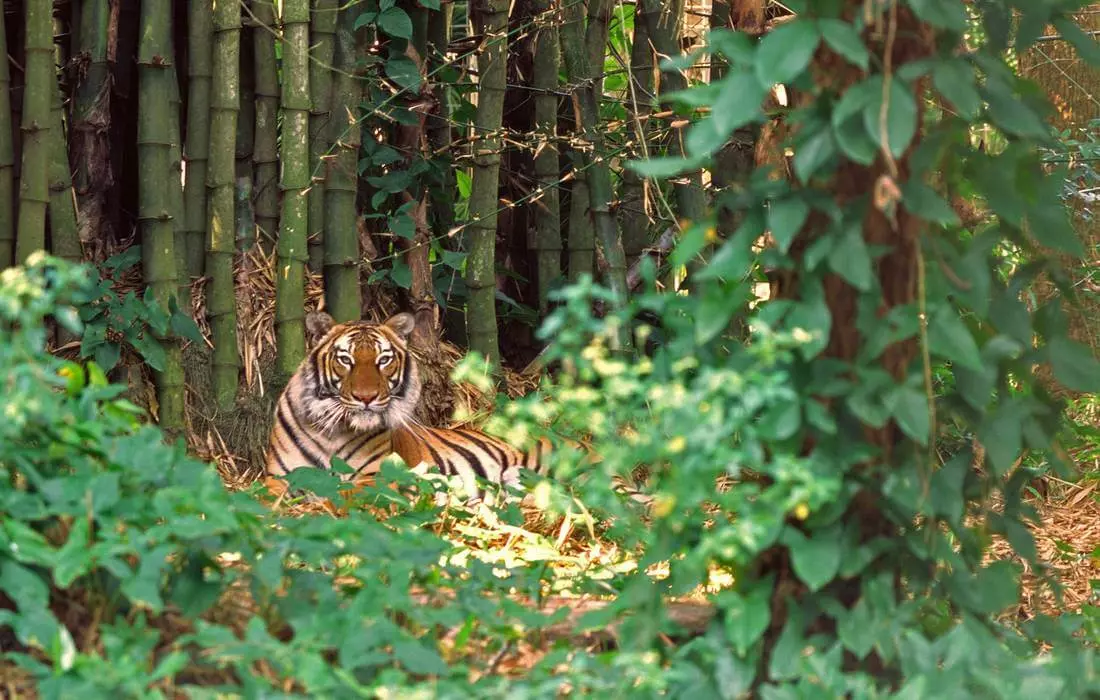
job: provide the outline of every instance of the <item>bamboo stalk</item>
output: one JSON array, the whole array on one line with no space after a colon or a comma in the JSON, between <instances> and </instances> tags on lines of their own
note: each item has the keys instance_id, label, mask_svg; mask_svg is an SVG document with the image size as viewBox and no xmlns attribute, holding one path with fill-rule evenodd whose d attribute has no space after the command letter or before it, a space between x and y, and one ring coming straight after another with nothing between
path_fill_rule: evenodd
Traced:
<instances>
[{"instance_id":1,"label":"bamboo stalk","mask_svg":"<svg viewBox=\"0 0 1100 700\"><path fill-rule=\"evenodd\" d=\"M186 177L184 193L184 214L187 245L185 251L177 251L184 258L187 279L204 276L207 227L209 221L207 207L208 164L211 141L211 95L213 30L212 25L212 0L190 0L190 9L188 33L188 82L187 137L185 145Z\"/></svg>"},{"instance_id":2,"label":"bamboo stalk","mask_svg":"<svg viewBox=\"0 0 1100 700\"><path fill-rule=\"evenodd\" d=\"M361 10L357 5L350 5L341 10L335 32L333 56L337 70L330 88L330 106L325 110L329 118L327 140L333 144L334 153L327 161L326 187L324 191L325 219L328 231L323 240L325 306L338 323L361 318L361 306L357 263L359 257L358 234L356 223L356 202L358 179L358 158L361 141L358 110L363 88L356 66L360 46L354 24Z\"/></svg>"},{"instance_id":3,"label":"bamboo stalk","mask_svg":"<svg viewBox=\"0 0 1100 700\"><path fill-rule=\"evenodd\" d=\"M433 154L445 154L453 140L453 132L447 85L441 80L432 80L435 106L432 118L428 122L428 139ZM435 74L444 63L446 47L450 43L454 3L444 3L439 9L429 14L427 43L428 49L426 58L429 74ZM456 177L452 168L442 168L440 184L431 193L431 215L433 236L441 238L454 228L454 198Z\"/></svg>"},{"instance_id":4,"label":"bamboo stalk","mask_svg":"<svg viewBox=\"0 0 1100 700\"><path fill-rule=\"evenodd\" d=\"M171 97L174 74L171 37L171 0L142 0L138 57L139 83L138 140L139 164L139 219L142 235L143 268L145 281L157 301L166 309L177 291L175 236L171 214ZM184 427L184 380L178 343L165 335L157 337L165 350L164 367L155 372L160 425L170 438L181 434Z\"/></svg>"},{"instance_id":5,"label":"bamboo stalk","mask_svg":"<svg viewBox=\"0 0 1100 700\"><path fill-rule=\"evenodd\" d=\"M647 145L650 141L652 131L648 117L652 112L654 87L654 57L649 41L647 25L639 15L635 14L630 62L629 107L634 119L634 138L638 146L632 157L641 158L648 155ZM629 264L640 256L650 241L649 229L650 225L644 179L632 170L624 168L620 193L620 208L624 252Z\"/></svg>"},{"instance_id":6,"label":"bamboo stalk","mask_svg":"<svg viewBox=\"0 0 1100 700\"><path fill-rule=\"evenodd\" d=\"M573 182L571 188L567 238L568 256L568 278L570 282L576 282L584 275L594 275L596 270L595 237L594 221L590 215L589 198L589 189L587 183L588 171L584 166L585 160L581 151L574 146L569 149L573 168ZM563 24L584 22L584 3L565 1L564 6L561 10ZM574 108L574 134L579 137L584 130L579 116ZM579 29L575 37L577 41L583 41L584 35ZM559 43L568 41L558 28ZM577 47L578 51L588 51L587 47Z\"/></svg>"},{"instance_id":7,"label":"bamboo stalk","mask_svg":"<svg viewBox=\"0 0 1100 700\"><path fill-rule=\"evenodd\" d=\"M50 115L51 93L55 84L51 17L52 3L48 0L27 0L25 7L25 83L22 118L22 165L19 178L19 208L14 263L22 265L33 252L46 249L46 216L49 199L48 184L48 165L50 157Z\"/></svg>"},{"instance_id":8,"label":"bamboo stalk","mask_svg":"<svg viewBox=\"0 0 1100 700\"><path fill-rule=\"evenodd\" d=\"M15 157L13 137L12 109L10 95L11 85L4 16L0 11L0 271L12 265L14 259L15 239L15 203L14 180Z\"/></svg>"},{"instance_id":9,"label":"bamboo stalk","mask_svg":"<svg viewBox=\"0 0 1100 700\"><path fill-rule=\"evenodd\" d=\"M51 155L48 167L49 203L48 207L50 251L56 256L74 263L82 262L83 253L78 231L70 165L69 161L60 86L56 70L51 72L53 83L51 91L50 149Z\"/></svg>"},{"instance_id":10,"label":"bamboo stalk","mask_svg":"<svg viewBox=\"0 0 1100 700\"><path fill-rule=\"evenodd\" d=\"M283 31L283 79L281 97L282 121L280 155L281 164L282 214L277 245L275 318L277 383L280 387L297 368L305 353L304 318L304 285L305 265L307 261L308 191L310 184L309 151L309 28L310 16L308 0L284 0L282 21Z\"/></svg>"},{"instance_id":11,"label":"bamboo stalk","mask_svg":"<svg viewBox=\"0 0 1100 700\"><path fill-rule=\"evenodd\" d=\"M669 3L659 0L640 0L640 8L652 43L659 56L675 57L680 55L679 41L682 27L684 0L673 0ZM674 181L673 189L679 220L686 222L700 221L706 214L706 201L702 186L702 170L695 170L681 176ZM658 98L686 88L686 79L677 69L662 71L658 91ZM675 130L668 145L672 155L681 156L685 154L680 130ZM689 268L694 266L689 262Z\"/></svg>"},{"instance_id":12,"label":"bamboo stalk","mask_svg":"<svg viewBox=\"0 0 1100 700\"><path fill-rule=\"evenodd\" d=\"M212 380L216 404L221 410L234 406L237 392L240 365L237 344L235 287L234 282L235 241L234 218L235 169L234 164L236 129L239 105L239 82L238 78L240 23L240 7L235 0L215 0L213 12L213 47L209 155L207 178L208 237L205 273L209 280L207 288L207 307L214 347L212 359Z\"/></svg>"},{"instance_id":13,"label":"bamboo stalk","mask_svg":"<svg viewBox=\"0 0 1100 700\"><path fill-rule=\"evenodd\" d=\"M560 277L562 244L558 183L559 153L557 134L558 102L557 92L560 63L560 52L558 30L554 17L550 14L550 0L537 0L532 8L536 16L537 31L534 47L533 78L536 142L534 167L539 189L541 193L534 207L539 312L545 316L549 308L549 292L553 281Z\"/></svg>"},{"instance_id":14,"label":"bamboo stalk","mask_svg":"<svg viewBox=\"0 0 1100 700\"><path fill-rule=\"evenodd\" d=\"M469 255L466 266L466 282L469 293L467 319L469 347L487 358L494 368L499 365L500 358L495 300L496 285L495 270L495 244L499 203L498 193L502 143L501 133L507 73L507 56L508 0L487 0L474 15L478 32L489 38L477 59L479 79L477 112L475 122L474 167L469 209L471 223L467 240Z\"/></svg>"},{"instance_id":15,"label":"bamboo stalk","mask_svg":"<svg viewBox=\"0 0 1100 700\"><path fill-rule=\"evenodd\" d=\"M254 43L245 38L240 43L239 59L240 109L237 120L237 131L235 147L235 217L237 249L242 252L250 251L256 242L255 216L253 200L253 159L255 124L255 100ZM264 30L251 26L251 0L245 0L246 15L250 21L248 25L249 33ZM239 274L247 274L243 267Z\"/></svg>"},{"instance_id":16,"label":"bamboo stalk","mask_svg":"<svg viewBox=\"0 0 1100 700\"><path fill-rule=\"evenodd\" d=\"M326 233L325 213L328 205L325 197L326 169L323 159L329 153L334 131L328 127L330 119L342 124L344 114L331 114L330 110L335 96L333 90L334 77L333 72L338 3L334 0L312 0L312 20L310 41L312 45L312 59L309 64L309 80L311 97L310 132L310 165L312 186L309 193L308 234L309 261L311 271L321 272L326 262L324 238ZM348 5L345 12L358 16L362 9L356 2ZM356 302L355 318L360 314ZM346 221L339 225L348 225Z\"/></svg>"},{"instance_id":17,"label":"bamboo stalk","mask_svg":"<svg viewBox=\"0 0 1100 700\"><path fill-rule=\"evenodd\" d=\"M613 308L621 307L628 299L625 257L618 227L610 209L610 203L613 196L609 166L607 161L603 136L600 131L597 99L590 79L592 74L581 33L581 23L575 19L563 24L560 30L560 40L563 60L570 83L574 86L573 93L574 106L587 144L581 152L584 165L588 171L585 181L589 192L589 206L607 263L606 277L613 299ZM630 335L625 325L619 330L618 339L621 350L628 351L632 346Z\"/></svg>"},{"instance_id":18,"label":"bamboo stalk","mask_svg":"<svg viewBox=\"0 0 1100 700\"><path fill-rule=\"evenodd\" d=\"M169 137L170 141L169 164L168 200L174 238L174 250L176 258L176 271L178 302L184 313L190 313L191 306L190 281L186 270L188 241L188 233L186 228L184 194L182 175L183 171L181 139L181 126L182 104L177 73L173 68L169 76Z\"/></svg>"},{"instance_id":19,"label":"bamboo stalk","mask_svg":"<svg viewBox=\"0 0 1100 700\"><path fill-rule=\"evenodd\" d=\"M253 0L253 12L257 26L253 31L255 74L255 121L253 154L255 214L261 245L267 251L273 250L278 230L279 212L277 129L277 118L280 98L274 35L276 18L274 0Z\"/></svg>"},{"instance_id":20,"label":"bamboo stalk","mask_svg":"<svg viewBox=\"0 0 1100 700\"><path fill-rule=\"evenodd\" d=\"M77 72L77 83L73 98L70 150L73 167L73 184L76 196L78 236L93 259L98 258L100 241L110 238L111 219L108 213L108 196L114 180L110 151L111 97L108 57L110 38L110 8L108 0L85 0L81 5L78 29L78 52L84 68Z\"/></svg>"}]
</instances>

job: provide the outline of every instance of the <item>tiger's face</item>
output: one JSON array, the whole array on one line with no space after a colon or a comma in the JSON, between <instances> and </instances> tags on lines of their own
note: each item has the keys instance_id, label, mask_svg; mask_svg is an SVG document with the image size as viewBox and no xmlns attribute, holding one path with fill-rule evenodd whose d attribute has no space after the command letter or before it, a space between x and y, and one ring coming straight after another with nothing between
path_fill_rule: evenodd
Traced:
<instances>
[{"instance_id":1,"label":"tiger's face","mask_svg":"<svg viewBox=\"0 0 1100 700\"><path fill-rule=\"evenodd\" d=\"M307 337L319 338L298 372L305 377L306 413L315 425L329 433L338 427L357 432L373 432L403 424L410 418L421 393L419 378L406 341L416 324L412 314L398 313L381 324L358 322L338 324L326 313L319 312L306 316Z\"/></svg>"}]
</instances>

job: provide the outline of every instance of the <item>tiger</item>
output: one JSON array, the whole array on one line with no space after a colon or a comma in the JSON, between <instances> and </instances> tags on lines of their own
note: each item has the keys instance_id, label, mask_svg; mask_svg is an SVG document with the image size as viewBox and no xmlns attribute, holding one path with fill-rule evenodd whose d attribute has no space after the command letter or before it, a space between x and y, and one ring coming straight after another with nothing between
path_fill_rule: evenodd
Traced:
<instances>
[{"instance_id":1,"label":"tiger","mask_svg":"<svg viewBox=\"0 0 1100 700\"><path fill-rule=\"evenodd\" d=\"M407 343L417 321L410 313L398 313L380 323L357 321L338 324L326 312L313 312L306 316L307 337L316 341L287 383L277 402L264 468L268 477L278 479L301 467L330 469L333 457L340 457L351 469L340 477L345 481L360 482L380 472L383 461L394 452L414 471L424 475L431 466L446 476L458 476L465 488L477 491L469 501L480 501L486 494L475 486L477 477L495 485L517 487L523 470L545 475L550 443L545 437L524 451L494 436L472 429L426 427L413 417L422 390L418 370Z\"/></svg>"}]
</instances>

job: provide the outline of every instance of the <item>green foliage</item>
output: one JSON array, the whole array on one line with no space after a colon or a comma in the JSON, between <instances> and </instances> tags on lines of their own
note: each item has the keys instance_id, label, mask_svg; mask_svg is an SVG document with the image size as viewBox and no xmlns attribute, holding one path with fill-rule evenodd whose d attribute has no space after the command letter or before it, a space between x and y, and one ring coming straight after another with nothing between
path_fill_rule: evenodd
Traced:
<instances>
[{"instance_id":1,"label":"green foliage","mask_svg":"<svg viewBox=\"0 0 1100 700\"><path fill-rule=\"evenodd\" d=\"M141 245L135 245L103 262L105 274L99 281L90 297L78 307L79 318L84 326L79 355L81 359L93 358L102 371L109 372L119 363L125 343L156 371L164 370L165 352L155 333L165 337L172 335L199 343L203 342L199 329L186 310L178 308L174 297L168 311L152 297L151 287L147 289L140 299L134 289L120 295L116 288L123 275L141 261Z\"/></svg>"},{"instance_id":2,"label":"green foliage","mask_svg":"<svg viewBox=\"0 0 1100 700\"><path fill-rule=\"evenodd\" d=\"M488 660L473 652L499 653L516 638L516 624L535 630L551 621L547 615L498 602L507 590L536 591L539 571L514 570L505 580L476 560L461 566L450 561L459 550L424 527L436 512L412 503L390 488L368 489L361 498L396 509L385 522L355 509L349 518L279 516L248 493L227 491L213 467L186 456L182 443L165 444L157 427L143 424L138 407L118 398L125 387L109 383L94 361L82 366L46 354L44 320L51 316L77 333L81 326L74 307L99 293L88 269L36 254L25 268L6 269L0 278L0 368L7 379L5 418L0 427L0 593L0 638L4 639L4 658L32 674L43 697L169 697L170 691L242 693L246 697L347 697L412 688L431 676L441 697L470 697L469 672L483 673ZM621 668L584 666L565 677L597 687L629 687ZM551 689L553 666L564 657L558 652L531 675L531 688ZM379 481L407 486L412 478L407 470L388 464ZM430 597L458 588L453 604L425 605L415 592ZM461 630L458 640L445 652L434 631ZM246 621L232 626L229 612L250 604L256 608ZM317 492L331 487L331 477L312 471ZM491 698L507 691L491 683L477 692ZM293 693L286 693L283 679L293 679Z\"/></svg>"}]
</instances>

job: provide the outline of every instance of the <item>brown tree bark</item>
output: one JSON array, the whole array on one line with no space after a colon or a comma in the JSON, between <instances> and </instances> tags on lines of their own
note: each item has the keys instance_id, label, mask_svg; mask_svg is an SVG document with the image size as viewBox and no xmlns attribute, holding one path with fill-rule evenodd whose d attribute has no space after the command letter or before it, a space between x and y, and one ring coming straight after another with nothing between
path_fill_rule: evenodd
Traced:
<instances>
[{"instance_id":1,"label":"brown tree bark","mask_svg":"<svg viewBox=\"0 0 1100 700\"><path fill-rule=\"evenodd\" d=\"M900 206L892 218L873 205L867 211L861 231L867 246L886 246L890 251L876 261L874 271L882 292L880 315L917 300L918 259L922 220ZM833 321L824 355L852 363L864 342L857 325L858 290L837 275L829 274L824 277L824 297ZM899 159L886 161L880 156L870 168L847 161L837 170L828 188L839 206L846 205L887 183L907 180L909 176L909 158L920 142L918 135ZM891 46L884 37L863 36L874 56L889 56L893 66L931 56L935 51L933 32L905 6L896 10L896 28ZM794 573L786 548L778 547L759 558L756 575L776 574L767 647L769 651L786 623L786 596L801 596L806 589ZM771 299L799 299L804 294L797 271L803 267L802 260L816 234L830 223L826 216L817 211L810 216L789 249L795 264L789 269L772 271L769 276ZM823 45L818 49L812 68L815 84L840 94L864 79L863 72ZM845 518L859 523L863 542L893 532L895 527L869 492L864 492L856 496ZM899 382L919 350L915 338L889 345L880 357L881 367ZM864 426L866 442L880 449L879 462L889 462L895 444L903 438L897 425L892 420L879 428ZM858 579L853 579L837 594L844 605L854 605L861 594ZM862 0L847 0L844 17L852 17L863 8ZM796 93L792 98L792 107L806 106L814 97L808 93ZM914 81L913 94L919 105L926 79ZM875 673L877 661L872 653L864 663L868 671ZM761 669L768 668L769 654L763 654ZM808 453L814 446L809 443L803 447Z\"/></svg>"}]
</instances>

